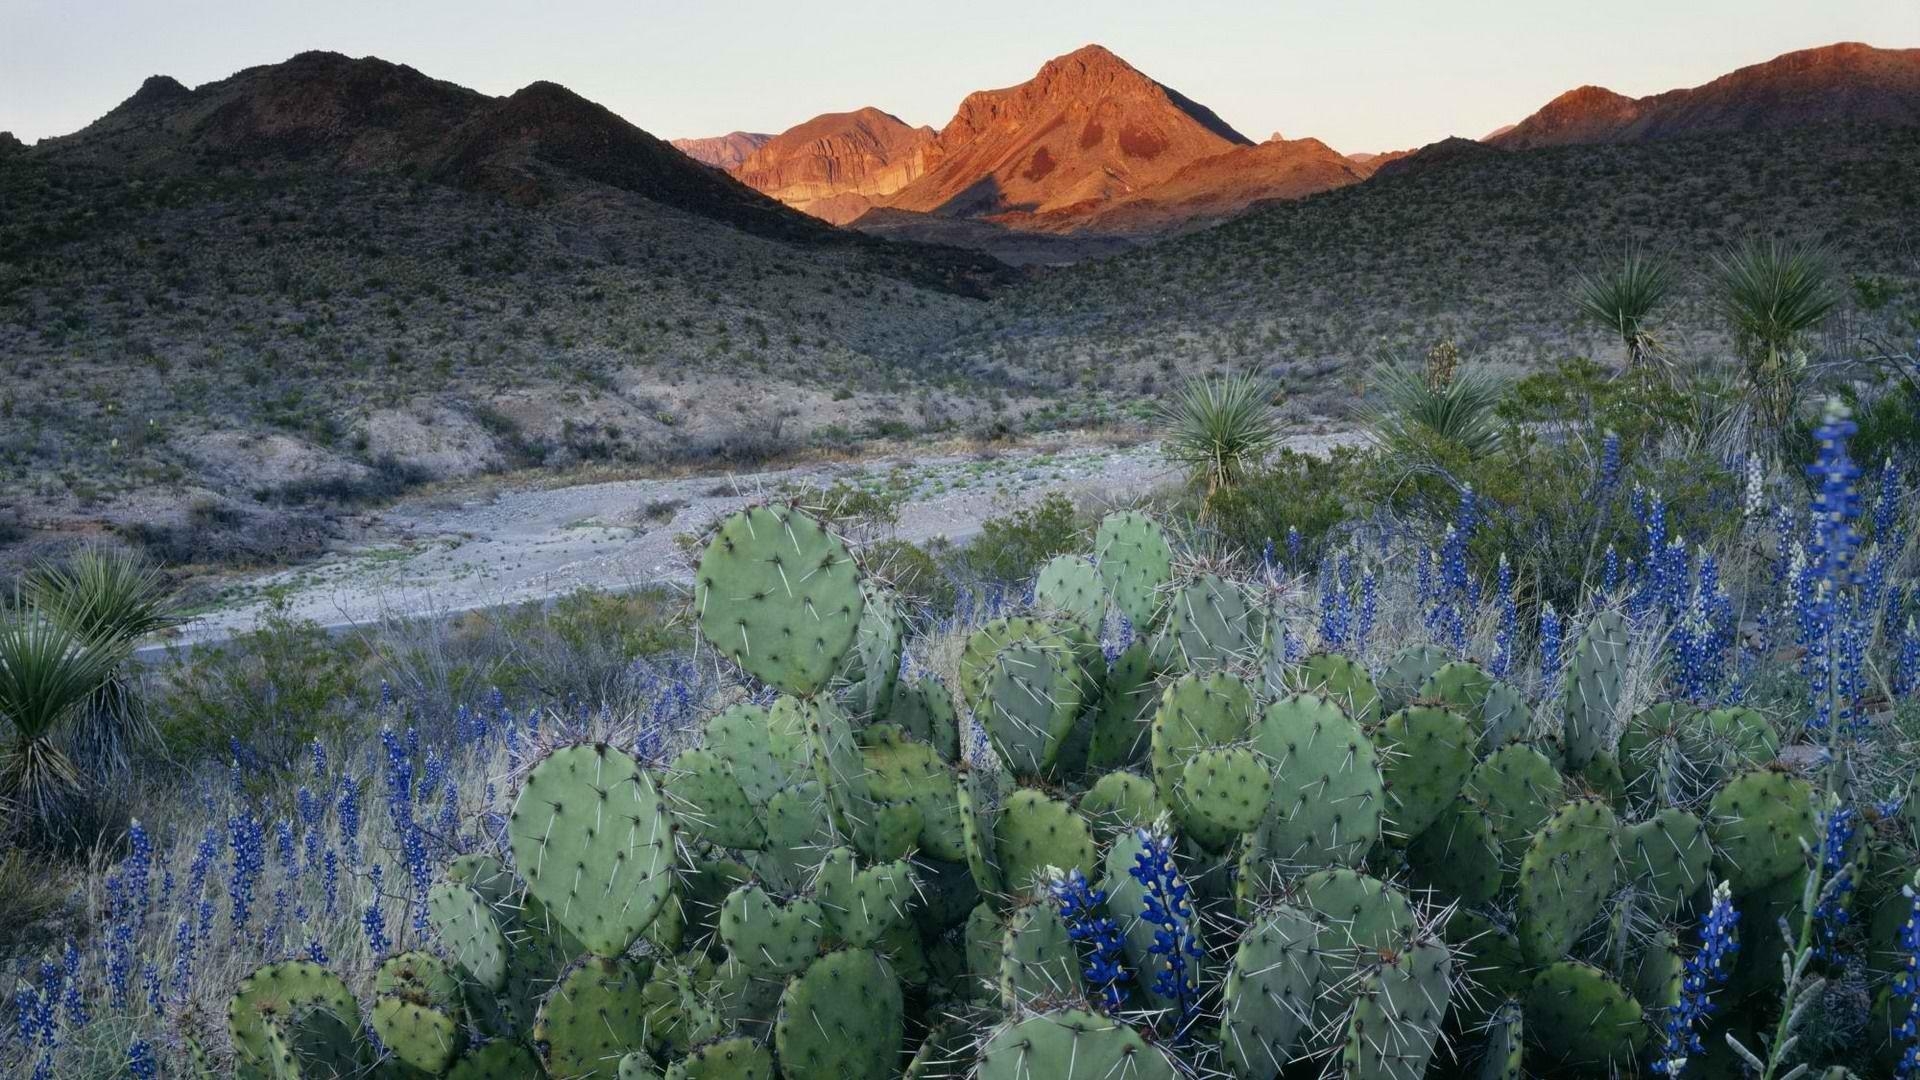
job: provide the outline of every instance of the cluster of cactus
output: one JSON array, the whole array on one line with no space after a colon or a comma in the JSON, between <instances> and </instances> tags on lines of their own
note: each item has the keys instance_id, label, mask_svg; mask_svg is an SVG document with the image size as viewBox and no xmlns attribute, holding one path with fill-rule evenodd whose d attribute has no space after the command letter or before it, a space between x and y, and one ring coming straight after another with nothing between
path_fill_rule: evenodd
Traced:
<instances>
[{"instance_id":1,"label":"cluster of cactus","mask_svg":"<svg viewBox=\"0 0 1920 1080\"><path fill-rule=\"evenodd\" d=\"M1753 937L1722 1015L1730 1025L1780 981L1768 928L1792 913L1818 828L1811 786L1773 764L1777 743L1763 718L1661 705L1626 716L1626 620L1602 609L1571 648L1558 700L1543 704L1437 646L1410 644L1374 673L1343 655L1287 656L1282 614L1259 585L1178 569L1166 534L1143 513L1115 513L1100 525L1091 557L1057 558L1041 570L1031 611L972 628L950 678L900 679L909 631L900 600L862 574L847 547L800 509L762 505L722 522L698 563L693 612L705 641L779 696L732 704L665 765L592 743L554 749L519 781L502 854L461 857L431 894L432 948L383 963L365 1016L340 978L304 961L268 965L237 987L229 1014L236 1073L251 1077L333 1076L380 1068L406 1076L842 1080L975 1075L986 1080L1164 1078L1207 1072L1263 1080L1319 1067L1356 1080L1630 1074L1642 1067L1679 983L1679 928L1720 879L1732 882ZM1903 914L1912 838L1851 851L1867 922ZM1139 872L1170 835L1176 883ZM1162 975L1175 937L1185 963L1177 1002ZM1103 651L1122 622L1140 638Z\"/></svg>"}]
</instances>

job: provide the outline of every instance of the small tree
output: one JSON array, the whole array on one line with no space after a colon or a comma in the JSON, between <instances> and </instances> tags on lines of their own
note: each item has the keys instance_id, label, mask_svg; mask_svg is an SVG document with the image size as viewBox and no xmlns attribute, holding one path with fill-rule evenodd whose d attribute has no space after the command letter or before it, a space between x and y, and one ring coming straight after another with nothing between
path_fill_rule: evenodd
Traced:
<instances>
[{"instance_id":1,"label":"small tree","mask_svg":"<svg viewBox=\"0 0 1920 1080\"><path fill-rule=\"evenodd\" d=\"M1619 336L1627 355L1629 370L1646 372L1662 359L1660 344L1648 325L1651 316L1670 293L1676 278L1670 265L1665 259L1630 249L1618 266L1593 275L1581 275L1573 296L1584 315Z\"/></svg>"}]
</instances>

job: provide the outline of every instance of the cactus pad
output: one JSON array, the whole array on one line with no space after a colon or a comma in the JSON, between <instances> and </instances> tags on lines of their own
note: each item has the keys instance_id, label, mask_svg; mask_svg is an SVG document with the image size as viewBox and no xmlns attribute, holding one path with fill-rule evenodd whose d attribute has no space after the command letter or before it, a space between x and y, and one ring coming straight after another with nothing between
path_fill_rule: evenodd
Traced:
<instances>
[{"instance_id":1,"label":"cactus pad","mask_svg":"<svg viewBox=\"0 0 1920 1080\"><path fill-rule=\"evenodd\" d=\"M904 922L916 892L912 870L905 862L888 862L861 869L852 851L838 847L826 855L817 874L815 888L828 927L840 940L863 948L876 944L889 929Z\"/></svg>"},{"instance_id":2,"label":"cactus pad","mask_svg":"<svg viewBox=\"0 0 1920 1080\"><path fill-rule=\"evenodd\" d=\"M629 960L587 957L563 974L541 1003L534 1031L535 1041L545 1045L547 1070L554 1078L599 1078L609 1080L616 1076L621 1057L643 1047L644 984L648 968Z\"/></svg>"},{"instance_id":3,"label":"cactus pad","mask_svg":"<svg viewBox=\"0 0 1920 1080\"><path fill-rule=\"evenodd\" d=\"M537 1060L525 1046L511 1040L499 1039L471 1050L455 1062L447 1074L448 1080L539 1080L543 1073Z\"/></svg>"},{"instance_id":4,"label":"cactus pad","mask_svg":"<svg viewBox=\"0 0 1920 1080\"><path fill-rule=\"evenodd\" d=\"M696 571L694 601L702 636L751 675L790 694L808 695L824 687L855 640L864 607L858 571L844 544L809 515L788 507L756 506L729 516L704 551Z\"/></svg>"},{"instance_id":5,"label":"cactus pad","mask_svg":"<svg viewBox=\"0 0 1920 1080\"><path fill-rule=\"evenodd\" d=\"M1079 1010L1064 1010L1028 1018L999 1030L982 1046L974 1075L980 1080L1113 1080L1176 1080L1178 1074L1169 1058L1128 1027L1111 1018Z\"/></svg>"},{"instance_id":6,"label":"cactus pad","mask_svg":"<svg viewBox=\"0 0 1920 1080\"><path fill-rule=\"evenodd\" d=\"M686 1057L672 1064L665 1075L665 1080L771 1080L776 1075L771 1055L767 1049L750 1039L734 1036L691 1049Z\"/></svg>"},{"instance_id":7,"label":"cactus pad","mask_svg":"<svg viewBox=\"0 0 1920 1080\"><path fill-rule=\"evenodd\" d=\"M1298 694L1273 701L1255 725L1252 744L1270 763L1275 777L1270 814L1261 829L1261 842L1268 856L1290 867L1312 867L1356 864L1379 837L1386 796L1374 745L1344 710L1327 699L1309 694Z\"/></svg>"},{"instance_id":8,"label":"cactus pad","mask_svg":"<svg viewBox=\"0 0 1920 1080\"><path fill-rule=\"evenodd\" d=\"M1031 887L1036 876L1050 866L1092 875L1096 867L1096 853L1089 824L1066 803L1052 799L1036 790L1027 789L1013 793L999 814L993 836L999 864L1007 889L1019 891Z\"/></svg>"},{"instance_id":9,"label":"cactus pad","mask_svg":"<svg viewBox=\"0 0 1920 1080\"><path fill-rule=\"evenodd\" d=\"M1224 1013L1220 1039L1222 1056L1232 1072L1242 1080L1272 1080L1295 1057L1294 1046L1306 1036L1325 972L1317 946L1321 928L1308 912L1284 903L1255 917L1241 937L1226 973L1222 1003Z\"/></svg>"},{"instance_id":10,"label":"cactus pad","mask_svg":"<svg viewBox=\"0 0 1920 1080\"><path fill-rule=\"evenodd\" d=\"M1251 693L1243 682L1222 672L1186 675L1166 687L1152 725L1150 759L1156 791L1162 802L1171 808L1192 837L1207 846L1217 848L1232 840L1233 831L1209 827L1181 792L1181 782L1189 762L1203 749L1238 743L1246 737L1255 712Z\"/></svg>"},{"instance_id":11,"label":"cactus pad","mask_svg":"<svg viewBox=\"0 0 1920 1080\"><path fill-rule=\"evenodd\" d=\"M1145 627L1152 621L1159 599L1159 592L1171 578L1172 550L1164 531L1149 517L1136 511L1122 511L1108 515L1101 523L1095 535L1094 551L1098 574L1115 605L1137 627Z\"/></svg>"},{"instance_id":12,"label":"cactus pad","mask_svg":"<svg viewBox=\"0 0 1920 1080\"><path fill-rule=\"evenodd\" d=\"M1040 613L1069 619L1093 636L1098 637L1104 623L1108 604L1108 596L1095 565L1086 558L1078 555L1059 555L1041 567L1034 584L1034 606Z\"/></svg>"},{"instance_id":13,"label":"cactus pad","mask_svg":"<svg viewBox=\"0 0 1920 1080\"><path fill-rule=\"evenodd\" d=\"M1625 617L1617 611L1605 610L1595 615L1574 644L1563 699L1564 736L1567 766L1576 772L1581 769L1607 744L1624 691L1625 667L1630 641L1630 628Z\"/></svg>"},{"instance_id":14,"label":"cactus pad","mask_svg":"<svg viewBox=\"0 0 1920 1080\"><path fill-rule=\"evenodd\" d=\"M1619 845L1625 875L1639 891L1653 899L1658 913L1670 919L1707 884L1712 870L1713 849L1703 823L1690 812L1668 808L1643 821L1621 827Z\"/></svg>"},{"instance_id":15,"label":"cactus pad","mask_svg":"<svg viewBox=\"0 0 1920 1080\"><path fill-rule=\"evenodd\" d=\"M286 1025L277 1033L270 1031L270 1024L291 1025L317 1010L332 1015L351 1032L360 1028L358 1003L341 978L320 965L299 960L263 965L239 983L228 1005L228 1027L238 1063L264 1075L272 1075L274 1064L292 1050ZM269 1043L281 1042L277 1053Z\"/></svg>"},{"instance_id":16,"label":"cactus pad","mask_svg":"<svg viewBox=\"0 0 1920 1080\"><path fill-rule=\"evenodd\" d=\"M729 954L751 972L784 976L802 971L818 954L826 919L818 902L810 898L797 897L780 904L756 884L748 884L729 893L721 907L718 932Z\"/></svg>"},{"instance_id":17,"label":"cactus pad","mask_svg":"<svg viewBox=\"0 0 1920 1080\"><path fill-rule=\"evenodd\" d=\"M1610 807L1597 799L1576 799L1562 806L1535 835L1522 861L1519 877L1518 934L1525 955L1536 964L1550 963L1564 957L1584 930L1599 913L1614 884L1616 819Z\"/></svg>"},{"instance_id":18,"label":"cactus pad","mask_svg":"<svg viewBox=\"0 0 1920 1080\"><path fill-rule=\"evenodd\" d=\"M1030 902L1014 909L1002 937L998 971L1001 1005L1011 1013L1022 1007L1037 1007L1040 1003L1073 1000L1085 994L1077 950L1060 915L1049 902Z\"/></svg>"},{"instance_id":19,"label":"cactus pad","mask_svg":"<svg viewBox=\"0 0 1920 1080\"><path fill-rule=\"evenodd\" d=\"M1492 899L1501 887L1503 851L1495 836L1485 807L1468 796L1457 797L1438 819L1408 845L1407 858L1418 880L1466 904L1482 904Z\"/></svg>"},{"instance_id":20,"label":"cactus pad","mask_svg":"<svg viewBox=\"0 0 1920 1080\"><path fill-rule=\"evenodd\" d=\"M507 980L508 943L494 914L485 901L472 887L455 882L433 886L428 898L429 921L439 939L468 978L488 991L501 991Z\"/></svg>"},{"instance_id":21,"label":"cactus pad","mask_svg":"<svg viewBox=\"0 0 1920 1080\"><path fill-rule=\"evenodd\" d=\"M1144 756L1149 745L1151 720L1159 699L1155 683L1158 673L1153 662L1151 650L1146 641L1136 641L1118 656L1111 665L1095 713L1087 763L1091 769L1111 769L1133 764Z\"/></svg>"},{"instance_id":22,"label":"cactus pad","mask_svg":"<svg viewBox=\"0 0 1920 1080\"><path fill-rule=\"evenodd\" d=\"M1250 831L1259 824L1265 814L1273 782L1266 766L1252 751L1243 747L1220 747L1201 750L1190 759L1183 771L1178 791L1183 805L1198 815L1200 820L1212 829L1240 833Z\"/></svg>"},{"instance_id":23,"label":"cactus pad","mask_svg":"<svg viewBox=\"0 0 1920 1080\"><path fill-rule=\"evenodd\" d=\"M1642 1019L1642 1007L1624 988L1594 966L1574 961L1557 961L1536 975L1524 1001L1526 1030L1544 1057L1567 1067L1601 1073L1628 1072L1651 1031Z\"/></svg>"},{"instance_id":24,"label":"cactus pad","mask_svg":"<svg viewBox=\"0 0 1920 1080\"><path fill-rule=\"evenodd\" d=\"M898 982L874 954L864 949L849 949L827 954L789 982L782 995L774 1031L775 1048L784 1080L887 1080L899 1071L904 1027L902 997Z\"/></svg>"},{"instance_id":25,"label":"cactus pad","mask_svg":"<svg viewBox=\"0 0 1920 1080\"><path fill-rule=\"evenodd\" d=\"M1265 616L1254 604L1243 586L1211 574L1203 574L1181 586L1170 597L1161 651L1171 663L1189 670L1202 670L1226 663L1245 663L1260 655L1265 633Z\"/></svg>"},{"instance_id":26,"label":"cactus pad","mask_svg":"<svg viewBox=\"0 0 1920 1080\"><path fill-rule=\"evenodd\" d=\"M764 827L744 789L725 760L712 749L698 748L682 752L673 760L666 779L666 792L679 824L694 836L717 846L756 850L766 844Z\"/></svg>"},{"instance_id":27,"label":"cactus pad","mask_svg":"<svg viewBox=\"0 0 1920 1080\"><path fill-rule=\"evenodd\" d=\"M888 715L896 688L908 628L900 599L891 590L870 581L863 581L860 586L862 597L861 613L853 643L842 658L839 679L842 700L854 715L865 718L883 718Z\"/></svg>"},{"instance_id":28,"label":"cactus pad","mask_svg":"<svg viewBox=\"0 0 1920 1080\"><path fill-rule=\"evenodd\" d=\"M1436 942L1420 942L1390 957L1383 957L1362 974L1341 1055L1344 1074L1350 1080L1422 1080L1436 1047L1452 989L1452 961L1447 947Z\"/></svg>"},{"instance_id":29,"label":"cactus pad","mask_svg":"<svg viewBox=\"0 0 1920 1080\"><path fill-rule=\"evenodd\" d=\"M1128 830L1149 825L1167 809L1159 801L1151 781L1132 772L1114 771L1101 776L1079 800L1078 807L1080 814L1099 830Z\"/></svg>"},{"instance_id":30,"label":"cactus pad","mask_svg":"<svg viewBox=\"0 0 1920 1080\"><path fill-rule=\"evenodd\" d=\"M932 746L943 759L951 762L959 759L958 720L952 696L943 683L929 675L915 682L901 685L896 688L887 719L913 737Z\"/></svg>"},{"instance_id":31,"label":"cactus pad","mask_svg":"<svg viewBox=\"0 0 1920 1080\"><path fill-rule=\"evenodd\" d=\"M1319 653L1307 657L1289 672L1288 682L1293 691L1314 694L1327 698L1345 710L1350 718L1364 727L1379 721L1381 713L1380 694L1364 669L1347 657L1333 653Z\"/></svg>"},{"instance_id":32,"label":"cactus pad","mask_svg":"<svg viewBox=\"0 0 1920 1080\"><path fill-rule=\"evenodd\" d=\"M432 1075L438 1075L447 1070L464 1045L464 1035L457 1016L452 1010L422 1003L397 995L383 995L376 999L372 1010L371 1024L381 1043L403 1064Z\"/></svg>"},{"instance_id":33,"label":"cactus pad","mask_svg":"<svg viewBox=\"0 0 1920 1080\"><path fill-rule=\"evenodd\" d=\"M1534 834L1565 800L1565 780L1547 757L1526 744L1511 744L1498 749L1478 765L1468 779L1467 790L1485 806L1494 835L1505 849L1504 861L1517 866Z\"/></svg>"},{"instance_id":34,"label":"cactus pad","mask_svg":"<svg viewBox=\"0 0 1920 1080\"><path fill-rule=\"evenodd\" d=\"M1391 715L1376 736L1382 752L1388 800L1386 816L1387 835L1403 844L1431 826L1462 791L1475 765L1476 733L1463 716L1449 709L1414 704Z\"/></svg>"},{"instance_id":35,"label":"cactus pad","mask_svg":"<svg viewBox=\"0 0 1920 1080\"><path fill-rule=\"evenodd\" d=\"M1420 643L1407 646L1395 654L1381 673L1378 682L1378 688L1389 708L1396 710L1411 703L1430 677L1451 660L1451 654L1441 646L1429 643Z\"/></svg>"},{"instance_id":36,"label":"cactus pad","mask_svg":"<svg viewBox=\"0 0 1920 1080\"><path fill-rule=\"evenodd\" d=\"M1749 771L1729 781L1712 799L1707 821L1710 836L1719 853L1717 874L1730 882L1736 894L1758 890L1792 876L1804 868L1803 845L1818 845L1819 834L1812 802L1812 789L1805 781L1765 769Z\"/></svg>"},{"instance_id":37,"label":"cactus pad","mask_svg":"<svg viewBox=\"0 0 1920 1080\"><path fill-rule=\"evenodd\" d=\"M962 679L973 683L967 702L1008 766L1019 776L1037 776L1053 764L1076 720L1085 689L1078 664L1078 655L1070 639L1058 630L1032 620L1004 620L977 630L969 641L966 656L977 658L972 669L963 669Z\"/></svg>"}]
</instances>

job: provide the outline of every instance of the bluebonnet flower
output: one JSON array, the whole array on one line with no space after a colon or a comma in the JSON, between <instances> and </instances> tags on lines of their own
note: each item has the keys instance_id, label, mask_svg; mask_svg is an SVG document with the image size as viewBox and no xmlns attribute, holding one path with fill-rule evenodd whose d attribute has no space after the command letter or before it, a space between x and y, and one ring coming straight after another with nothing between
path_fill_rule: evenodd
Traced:
<instances>
[{"instance_id":1,"label":"bluebonnet flower","mask_svg":"<svg viewBox=\"0 0 1920 1080\"><path fill-rule=\"evenodd\" d=\"M242 930L248 925L255 884L265 865L264 838L259 820L249 814L230 816L227 822L232 860L228 885L233 927Z\"/></svg>"},{"instance_id":2,"label":"bluebonnet flower","mask_svg":"<svg viewBox=\"0 0 1920 1080\"><path fill-rule=\"evenodd\" d=\"M1774 587L1776 591L1783 591L1787 588L1788 574L1791 568L1794 548L1795 518L1793 511L1784 504L1777 507L1774 516L1774 525L1776 537L1775 576Z\"/></svg>"},{"instance_id":3,"label":"bluebonnet flower","mask_svg":"<svg viewBox=\"0 0 1920 1080\"><path fill-rule=\"evenodd\" d=\"M1490 674L1497 679L1506 679L1510 671L1513 651L1518 638L1517 607L1514 595L1512 568L1503 552L1498 561L1496 602L1501 620L1496 631L1495 652L1490 665Z\"/></svg>"},{"instance_id":4,"label":"bluebonnet flower","mask_svg":"<svg viewBox=\"0 0 1920 1080\"><path fill-rule=\"evenodd\" d=\"M128 1051L128 1072L136 1080L156 1080L158 1073L157 1063L151 1046L144 1039L135 1039L130 1043Z\"/></svg>"},{"instance_id":5,"label":"bluebonnet flower","mask_svg":"<svg viewBox=\"0 0 1920 1080\"><path fill-rule=\"evenodd\" d=\"M1607 430L1603 439L1601 459L1599 465L1598 492L1603 494L1612 490L1618 484L1621 467L1621 446L1619 434Z\"/></svg>"},{"instance_id":6,"label":"bluebonnet flower","mask_svg":"<svg viewBox=\"0 0 1920 1080\"><path fill-rule=\"evenodd\" d=\"M1302 537L1297 527L1290 525L1287 531L1286 542L1287 558L1290 565L1298 565L1301 555L1303 543Z\"/></svg>"},{"instance_id":7,"label":"bluebonnet flower","mask_svg":"<svg viewBox=\"0 0 1920 1080\"><path fill-rule=\"evenodd\" d=\"M194 953L197 939L193 931L193 920L183 915L177 921L174 939L175 955L172 976L174 995L177 1000L185 1000L192 983Z\"/></svg>"},{"instance_id":8,"label":"bluebonnet flower","mask_svg":"<svg viewBox=\"0 0 1920 1080\"><path fill-rule=\"evenodd\" d=\"M69 1023L78 1026L85 1026L89 1021L89 1014L86 1005L81 976L81 955L75 943L70 938L65 944L62 963L64 974L63 1008Z\"/></svg>"},{"instance_id":9,"label":"bluebonnet flower","mask_svg":"<svg viewBox=\"0 0 1920 1080\"><path fill-rule=\"evenodd\" d=\"M1714 890L1711 908L1701 926L1699 947L1685 962L1680 1003L1668 1010L1664 1025L1664 1040L1660 1058L1651 1065L1655 1073L1672 1077L1680 1076L1689 1057L1705 1050L1695 1026L1716 1011L1711 996L1713 989L1726 981L1731 973L1733 956L1738 948L1736 933L1738 915L1731 899L1730 884L1723 882Z\"/></svg>"},{"instance_id":10,"label":"bluebonnet flower","mask_svg":"<svg viewBox=\"0 0 1920 1080\"><path fill-rule=\"evenodd\" d=\"M1107 901L1105 892L1090 887L1082 871L1076 868L1067 874L1055 873L1049 884L1051 894L1072 939L1086 947L1088 959L1083 974L1095 990L1099 1005L1110 1014L1117 1012L1125 1003L1121 984L1131 978L1123 963L1122 939L1114 919L1097 911Z\"/></svg>"},{"instance_id":11,"label":"bluebonnet flower","mask_svg":"<svg viewBox=\"0 0 1920 1080\"><path fill-rule=\"evenodd\" d=\"M1276 567L1275 561L1276 557L1276 546L1273 538L1269 536L1266 539L1262 549L1261 560L1263 572L1270 577Z\"/></svg>"},{"instance_id":12,"label":"bluebonnet flower","mask_svg":"<svg viewBox=\"0 0 1920 1080\"><path fill-rule=\"evenodd\" d=\"M312 776L316 785L324 786L328 772L328 755L324 744L316 737L311 743L309 748Z\"/></svg>"},{"instance_id":13,"label":"bluebonnet flower","mask_svg":"<svg viewBox=\"0 0 1920 1080\"><path fill-rule=\"evenodd\" d=\"M1902 888L1909 902L1908 915L1898 932L1896 941L1902 958L1902 968L1896 976L1892 988L1896 1020L1895 1035L1901 1047L1895 1074L1900 1080L1909 1080L1920 1075L1920 897L1911 885Z\"/></svg>"},{"instance_id":14,"label":"bluebonnet flower","mask_svg":"<svg viewBox=\"0 0 1920 1080\"><path fill-rule=\"evenodd\" d=\"M1872 520L1874 535L1880 542L1892 547L1897 547L1900 493L1900 471L1896 462L1889 456L1883 464Z\"/></svg>"},{"instance_id":15,"label":"bluebonnet flower","mask_svg":"<svg viewBox=\"0 0 1920 1080\"><path fill-rule=\"evenodd\" d=\"M149 1011L155 1014L161 1013L164 1008L164 992L162 980L158 967L154 961L146 960L142 968L142 982L144 995Z\"/></svg>"},{"instance_id":16,"label":"bluebonnet flower","mask_svg":"<svg viewBox=\"0 0 1920 1080\"><path fill-rule=\"evenodd\" d=\"M1811 554L1822 578L1838 589L1853 582L1852 562L1861 541L1853 525L1861 510L1854 484L1861 472L1848 455L1848 444L1857 427L1838 403L1828 405L1825 421L1814 432L1818 447L1815 463L1808 469L1809 476L1819 482L1813 507L1814 542Z\"/></svg>"},{"instance_id":17,"label":"bluebonnet flower","mask_svg":"<svg viewBox=\"0 0 1920 1080\"><path fill-rule=\"evenodd\" d=\"M1539 642L1542 695L1549 694L1558 677L1561 661L1563 626L1562 618L1550 601L1542 605L1539 629Z\"/></svg>"},{"instance_id":18,"label":"bluebonnet flower","mask_svg":"<svg viewBox=\"0 0 1920 1080\"><path fill-rule=\"evenodd\" d=\"M1356 654L1364 653L1366 645L1377 620L1379 601L1378 588L1374 573L1370 570L1363 575L1361 585L1361 597L1357 622L1354 635L1354 650Z\"/></svg>"},{"instance_id":19,"label":"bluebonnet flower","mask_svg":"<svg viewBox=\"0 0 1920 1080\"><path fill-rule=\"evenodd\" d=\"M1895 663L1892 686L1895 693L1902 696L1911 696L1920 692L1920 626L1916 626L1916 619L1910 615L1901 638Z\"/></svg>"},{"instance_id":20,"label":"bluebonnet flower","mask_svg":"<svg viewBox=\"0 0 1920 1080\"><path fill-rule=\"evenodd\" d=\"M357 841L361 830L361 819L358 788L350 776L345 776L336 805L336 815L340 840L345 852L347 864L350 868L356 864Z\"/></svg>"},{"instance_id":21,"label":"bluebonnet flower","mask_svg":"<svg viewBox=\"0 0 1920 1080\"><path fill-rule=\"evenodd\" d=\"M318 937L312 937L305 948L305 959L312 963L324 965L330 962L326 949Z\"/></svg>"},{"instance_id":22,"label":"bluebonnet flower","mask_svg":"<svg viewBox=\"0 0 1920 1080\"><path fill-rule=\"evenodd\" d=\"M426 898L431 885L432 866L428 854L424 833L417 823L409 823L404 835L402 844L403 854L416 897L413 907L413 926L417 933L424 934L427 929Z\"/></svg>"},{"instance_id":23,"label":"bluebonnet flower","mask_svg":"<svg viewBox=\"0 0 1920 1080\"><path fill-rule=\"evenodd\" d=\"M411 806L414 778L412 759L390 728L382 728L380 740L386 752L387 763L384 775L389 814L396 829L402 831L411 820Z\"/></svg>"},{"instance_id":24,"label":"bluebonnet flower","mask_svg":"<svg viewBox=\"0 0 1920 1080\"><path fill-rule=\"evenodd\" d=\"M366 935L371 953L377 958L384 956L391 950L392 942L387 933L385 918L381 909L384 868L376 863L370 867L369 874L371 886L368 903L362 914L361 922Z\"/></svg>"},{"instance_id":25,"label":"bluebonnet flower","mask_svg":"<svg viewBox=\"0 0 1920 1080\"><path fill-rule=\"evenodd\" d=\"M1200 1015L1199 960L1205 953L1194 931L1196 917L1189 895L1189 887L1174 864L1171 838L1162 825L1152 829L1142 828L1136 832L1142 846L1130 873L1145 890L1143 919L1155 926L1155 941L1148 951L1159 960L1153 987L1156 993L1174 1002L1177 1012L1176 1041L1184 1041Z\"/></svg>"},{"instance_id":26,"label":"bluebonnet flower","mask_svg":"<svg viewBox=\"0 0 1920 1080\"><path fill-rule=\"evenodd\" d=\"M323 861L323 891L326 915L333 915L337 908L339 873L339 861L333 848L329 846L324 852Z\"/></svg>"},{"instance_id":27,"label":"bluebonnet flower","mask_svg":"<svg viewBox=\"0 0 1920 1080\"><path fill-rule=\"evenodd\" d=\"M107 955L107 975L111 1005L117 1009L124 1009L128 1001L132 970L133 923L127 919L119 919L110 928Z\"/></svg>"},{"instance_id":28,"label":"bluebonnet flower","mask_svg":"<svg viewBox=\"0 0 1920 1080\"><path fill-rule=\"evenodd\" d=\"M1818 934L1813 947L1816 958L1834 962L1839 962L1838 940L1850 921L1847 899L1854 890L1853 869L1848 860L1848 850L1857 828L1857 814L1851 807L1839 807L1826 814L1820 852L1823 873L1827 879L1813 913Z\"/></svg>"}]
</instances>

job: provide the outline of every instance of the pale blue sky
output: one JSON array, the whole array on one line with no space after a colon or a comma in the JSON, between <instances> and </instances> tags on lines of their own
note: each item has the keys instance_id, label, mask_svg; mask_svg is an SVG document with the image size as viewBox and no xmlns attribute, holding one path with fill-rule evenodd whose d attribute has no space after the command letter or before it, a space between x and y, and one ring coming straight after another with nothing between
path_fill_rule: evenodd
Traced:
<instances>
[{"instance_id":1,"label":"pale blue sky","mask_svg":"<svg viewBox=\"0 0 1920 1080\"><path fill-rule=\"evenodd\" d=\"M820 112L875 105L914 123L944 125L965 92L1024 81L1045 59L1093 41L1104 44L1150 75L1214 109L1249 137L1316 135L1345 153L1413 146L1451 134L1477 135L1518 118L1565 88L1596 82L1635 95L1696 83L1792 49L1854 39L1886 47L1920 47L1920 0L1479 0L1245 0L1241 2L955 2L697 3L462 0L170 0L0 0L0 127L29 140L77 129L131 94L145 75L165 72L192 86L314 48L383 57L486 92L502 95L538 78L562 82L661 137L719 134L733 129L779 131Z\"/></svg>"}]
</instances>

